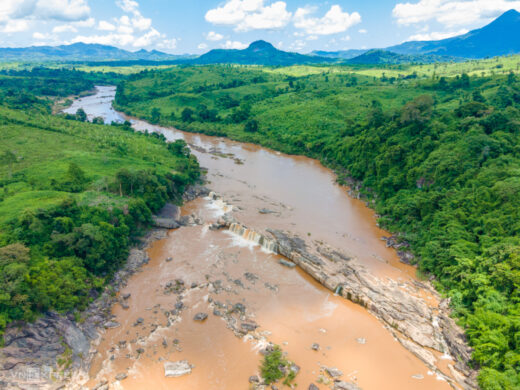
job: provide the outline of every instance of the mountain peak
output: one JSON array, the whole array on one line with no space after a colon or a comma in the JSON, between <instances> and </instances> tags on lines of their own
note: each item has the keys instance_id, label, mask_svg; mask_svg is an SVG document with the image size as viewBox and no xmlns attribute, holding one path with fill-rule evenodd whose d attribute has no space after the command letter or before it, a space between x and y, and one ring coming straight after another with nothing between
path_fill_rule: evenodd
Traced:
<instances>
[{"instance_id":1,"label":"mountain peak","mask_svg":"<svg viewBox=\"0 0 520 390\"><path fill-rule=\"evenodd\" d=\"M496 19L498 20L505 17L507 18L512 17L518 17L520 16L520 12L519 12L515 9L511 9L505 12L500 16Z\"/></svg>"},{"instance_id":2,"label":"mountain peak","mask_svg":"<svg viewBox=\"0 0 520 390\"><path fill-rule=\"evenodd\" d=\"M248 48L248 50L258 51L269 50L275 50L274 46L270 43L263 40L257 40L259 41L252 42Z\"/></svg>"}]
</instances>

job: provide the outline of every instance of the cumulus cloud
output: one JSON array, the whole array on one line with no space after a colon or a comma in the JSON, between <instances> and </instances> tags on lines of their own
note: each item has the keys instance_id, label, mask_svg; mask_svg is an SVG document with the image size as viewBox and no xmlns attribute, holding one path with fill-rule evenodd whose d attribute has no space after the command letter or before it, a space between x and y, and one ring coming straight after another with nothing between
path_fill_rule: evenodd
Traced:
<instances>
[{"instance_id":1,"label":"cumulus cloud","mask_svg":"<svg viewBox=\"0 0 520 390\"><path fill-rule=\"evenodd\" d=\"M484 22L496 17L507 10L514 9L520 10L520 1L516 0L458 0L454 1L450 0L420 0L415 2L398 3L393 10L393 16L397 21L398 24L407 25L422 23L434 20L448 27L467 25Z\"/></svg>"},{"instance_id":2,"label":"cumulus cloud","mask_svg":"<svg viewBox=\"0 0 520 390\"><path fill-rule=\"evenodd\" d=\"M206 39L210 41L219 41L223 39L225 37L221 34L217 33L213 31L211 31L206 35Z\"/></svg>"},{"instance_id":3,"label":"cumulus cloud","mask_svg":"<svg viewBox=\"0 0 520 390\"><path fill-rule=\"evenodd\" d=\"M39 32L34 32L32 35L34 39L41 40L43 40L49 38L49 36L50 35Z\"/></svg>"},{"instance_id":4,"label":"cumulus cloud","mask_svg":"<svg viewBox=\"0 0 520 390\"><path fill-rule=\"evenodd\" d=\"M95 20L95 19L91 17L87 19L82 21L78 21L73 23L74 26L80 28L89 28L94 26L96 21Z\"/></svg>"},{"instance_id":5,"label":"cumulus cloud","mask_svg":"<svg viewBox=\"0 0 520 390\"><path fill-rule=\"evenodd\" d=\"M25 31L28 27L30 22L35 21L79 21L87 19L90 14L90 8L85 0L0 0L0 30L4 32L16 32Z\"/></svg>"},{"instance_id":6,"label":"cumulus cloud","mask_svg":"<svg viewBox=\"0 0 520 390\"><path fill-rule=\"evenodd\" d=\"M134 36L130 34L123 34L112 33L104 35L79 35L73 38L69 43L76 43L81 42L89 44L99 44L115 46L130 46L135 40Z\"/></svg>"},{"instance_id":7,"label":"cumulus cloud","mask_svg":"<svg viewBox=\"0 0 520 390\"><path fill-rule=\"evenodd\" d=\"M35 5L34 16L38 19L49 20L56 20L73 21L84 20L88 18L90 14L90 9L86 1L87 0L38 0Z\"/></svg>"},{"instance_id":8,"label":"cumulus cloud","mask_svg":"<svg viewBox=\"0 0 520 390\"><path fill-rule=\"evenodd\" d=\"M300 51L305 48L305 47L307 44L305 41L301 40L295 40L294 43L293 41L289 47L290 50L299 51Z\"/></svg>"},{"instance_id":9,"label":"cumulus cloud","mask_svg":"<svg viewBox=\"0 0 520 390\"><path fill-rule=\"evenodd\" d=\"M172 39L163 39L156 44L157 48L163 50L172 50L176 48L177 46L178 39L174 38L170 38Z\"/></svg>"},{"instance_id":10,"label":"cumulus cloud","mask_svg":"<svg viewBox=\"0 0 520 390\"><path fill-rule=\"evenodd\" d=\"M248 45L244 43L237 41L235 41L227 40L221 47L225 49L244 49L248 47Z\"/></svg>"},{"instance_id":11,"label":"cumulus cloud","mask_svg":"<svg viewBox=\"0 0 520 390\"><path fill-rule=\"evenodd\" d=\"M23 32L29 29L30 25L28 21L22 19L19 19L15 20L10 20L8 21L3 25L0 24L0 32L9 33Z\"/></svg>"},{"instance_id":12,"label":"cumulus cloud","mask_svg":"<svg viewBox=\"0 0 520 390\"><path fill-rule=\"evenodd\" d=\"M333 5L325 15L321 18L312 17L311 15L315 12L315 8L305 7L307 8L298 8L294 16L294 25L296 28L303 29L308 35L329 35L347 31L350 27L361 22L361 17L359 13L355 12L352 13L344 12L339 5Z\"/></svg>"},{"instance_id":13,"label":"cumulus cloud","mask_svg":"<svg viewBox=\"0 0 520 390\"><path fill-rule=\"evenodd\" d=\"M72 39L69 43L81 42L90 43L95 43L122 47L126 48L135 49L154 47L161 50L172 50L176 48L177 44L177 39L173 38L169 38L164 34L160 32L152 26L152 20L143 16L139 9L139 3L134 0L117 0L116 5L123 11L124 15L107 20L103 20L99 21L96 27L100 32L106 32L90 35L78 35ZM95 21L92 21L91 26L95 26Z\"/></svg>"},{"instance_id":14,"label":"cumulus cloud","mask_svg":"<svg viewBox=\"0 0 520 390\"><path fill-rule=\"evenodd\" d=\"M58 34L68 32L76 33L78 31L74 26L66 24L67 25L63 25L55 26L52 31L53 33Z\"/></svg>"},{"instance_id":15,"label":"cumulus cloud","mask_svg":"<svg viewBox=\"0 0 520 390\"><path fill-rule=\"evenodd\" d=\"M198 45L198 49L201 50L205 50L209 47L208 46L206 43L202 43Z\"/></svg>"},{"instance_id":16,"label":"cumulus cloud","mask_svg":"<svg viewBox=\"0 0 520 390\"><path fill-rule=\"evenodd\" d=\"M113 31L116 29L115 25L109 22L102 20L103 21L99 21L97 28L98 30L105 31Z\"/></svg>"},{"instance_id":17,"label":"cumulus cloud","mask_svg":"<svg viewBox=\"0 0 520 390\"><path fill-rule=\"evenodd\" d=\"M406 41L423 41L440 40L464 34L469 31L466 29L460 29L462 30L447 32L438 32L424 33L420 33L410 36Z\"/></svg>"},{"instance_id":18,"label":"cumulus cloud","mask_svg":"<svg viewBox=\"0 0 520 390\"><path fill-rule=\"evenodd\" d=\"M282 1L277 1L272 3L266 4L264 0L229 0L224 4L216 8L208 10L205 16L206 21L216 25L221 25L234 26L236 31L264 30L284 28L290 22L292 15L287 9L287 4Z\"/></svg>"}]
</instances>

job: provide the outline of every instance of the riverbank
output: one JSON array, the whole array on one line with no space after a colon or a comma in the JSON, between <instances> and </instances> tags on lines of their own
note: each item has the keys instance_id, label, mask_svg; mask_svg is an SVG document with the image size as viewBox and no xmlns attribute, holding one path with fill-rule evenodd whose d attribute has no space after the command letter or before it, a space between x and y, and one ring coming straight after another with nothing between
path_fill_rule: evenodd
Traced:
<instances>
[{"instance_id":1,"label":"riverbank","mask_svg":"<svg viewBox=\"0 0 520 390\"><path fill-rule=\"evenodd\" d=\"M165 224L175 225L180 228L182 223L176 214L177 206L168 203L158 216L154 216L155 226L139 239L139 244L131 249L128 258L120 270L116 272L111 283L105 287L84 312L65 315L53 312L46 314L33 323L12 323L6 329L4 336L4 343L0 352L0 387L4 389L56 389L63 388L78 389L88 381L90 366L96 353L95 347L99 342L103 330L119 326L113 319L112 309L115 304L124 302L126 298L118 296L118 292L126 285L130 277L140 270L143 265L149 262L147 251L155 241L164 239L170 229ZM183 200L187 202L208 194L208 190L204 186L196 185L188 188L183 195Z\"/></svg>"}]
</instances>

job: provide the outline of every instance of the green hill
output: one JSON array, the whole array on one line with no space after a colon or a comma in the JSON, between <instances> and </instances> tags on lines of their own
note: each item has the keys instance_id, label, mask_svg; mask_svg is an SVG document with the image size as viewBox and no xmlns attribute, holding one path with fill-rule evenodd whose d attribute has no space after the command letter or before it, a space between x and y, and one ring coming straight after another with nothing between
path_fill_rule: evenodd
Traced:
<instances>
[{"instance_id":1,"label":"green hill","mask_svg":"<svg viewBox=\"0 0 520 390\"><path fill-rule=\"evenodd\" d=\"M31 76L3 77L0 82L8 83L9 87L0 87L0 201L0 336L7 323L14 320L30 320L46 310L70 311L83 308L90 300L95 290L100 290L127 257L129 246L151 221L151 214L159 209L169 200L179 201L186 185L196 180L199 174L198 165L182 141L167 145L163 137L134 132L128 125L106 126L80 122L81 115L69 119L50 115L52 101L35 96L27 87L36 85ZM60 96L67 96L81 80L74 82L69 78L64 78ZM90 78L95 76L74 72L76 78ZM43 78L41 70L38 77Z\"/></svg>"},{"instance_id":2,"label":"green hill","mask_svg":"<svg viewBox=\"0 0 520 390\"><path fill-rule=\"evenodd\" d=\"M228 63L248 65L281 65L285 66L299 64L306 64L327 63L336 62L336 59L317 56L310 56L294 53L282 51L277 49L269 43L264 41L257 41L252 43L248 48L242 50L230 49L220 49L212 50L196 59L186 61L187 63L196 64L215 64Z\"/></svg>"}]
</instances>

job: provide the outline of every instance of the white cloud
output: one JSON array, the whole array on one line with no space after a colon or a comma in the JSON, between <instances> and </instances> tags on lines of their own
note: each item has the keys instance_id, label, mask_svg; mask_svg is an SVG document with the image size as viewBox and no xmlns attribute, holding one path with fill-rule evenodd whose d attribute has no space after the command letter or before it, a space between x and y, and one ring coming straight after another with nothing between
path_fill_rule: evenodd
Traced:
<instances>
[{"instance_id":1,"label":"white cloud","mask_svg":"<svg viewBox=\"0 0 520 390\"><path fill-rule=\"evenodd\" d=\"M223 39L224 37L224 36L220 34L213 31L211 31L206 35L206 39L210 41L219 41Z\"/></svg>"},{"instance_id":2,"label":"white cloud","mask_svg":"<svg viewBox=\"0 0 520 390\"><path fill-rule=\"evenodd\" d=\"M176 48L178 40L174 38L168 38L165 34L161 33L152 26L152 20L143 16L139 9L139 2L132 0L117 0L116 4L122 10L124 14L109 21L105 20L101 20L96 26L98 30L106 32L92 35L79 35L72 39L71 43L79 42L103 44L121 47L129 49L150 48L155 48L168 51ZM89 22L91 27L95 25L95 19Z\"/></svg>"},{"instance_id":3,"label":"white cloud","mask_svg":"<svg viewBox=\"0 0 520 390\"><path fill-rule=\"evenodd\" d=\"M294 43L293 41L289 47L290 50L297 51L301 51L307 44L305 41L301 40L295 40Z\"/></svg>"},{"instance_id":4,"label":"white cloud","mask_svg":"<svg viewBox=\"0 0 520 390\"><path fill-rule=\"evenodd\" d=\"M345 36L342 38L340 39L343 41L350 41L351 39L352 38L348 35L346 36Z\"/></svg>"},{"instance_id":5,"label":"white cloud","mask_svg":"<svg viewBox=\"0 0 520 390\"><path fill-rule=\"evenodd\" d=\"M311 41L318 40L318 36L314 35L309 35L311 36L307 36L306 39L307 41Z\"/></svg>"},{"instance_id":6,"label":"white cloud","mask_svg":"<svg viewBox=\"0 0 520 390\"><path fill-rule=\"evenodd\" d=\"M115 25L109 22L102 20L103 21L99 21L97 28L98 30L105 31L113 31L116 29Z\"/></svg>"},{"instance_id":7,"label":"white cloud","mask_svg":"<svg viewBox=\"0 0 520 390\"><path fill-rule=\"evenodd\" d=\"M520 10L520 1L516 0L458 0L454 1L450 0L421 0L414 3L409 2L405 3L398 3L393 10L393 15L397 20L397 24L406 25L421 23L434 20L448 27L473 24L491 20L507 10L514 9Z\"/></svg>"},{"instance_id":8,"label":"white cloud","mask_svg":"<svg viewBox=\"0 0 520 390\"><path fill-rule=\"evenodd\" d=\"M358 32L362 34L366 34L367 32L367 30L365 29L359 29Z\"/></svg>"},{"instance_id":9,"label":"white cloud","mask_svg":"<svg viewBox=\"0 0 520 390\"><path fill-rule=\"evenodd\" d=\"M342 8L338 5L333 5L327 13L321 18L309 17L315 10L315 8L298 8L294 17L294 27L305 30L306 33L310 35L329 35L347 31L350 27L361 22L361 17L359 13L355 12L350 14L347 12L343 12Z\"/></svg>"},{"instance_id":10,"label":"white cloud","mask_svg":"<svg viewBox=\"0 0 520 390\"><path fill-rule=\"evenodd\" d=\"M90 13L90 8L85 0L0 0L0 32L9 33L26 31L30 26L33 21L79 21L87 19Z\"/></svg>"},{"instance_id":11,"label":"white cloud","mask_svg":"<svg viewBox=\"0 0 520 390\"><path fill-rule=\"evenodd\" d=\"M121 34L111 33L104 35L91 35L87 36L83 35L79 35L72 39L69 43L74 43L81 42L89 44L99 44L115 46L129 46L135 39L133 35L129 34Z\"/></svg>"},{"instance_id":12,"label":"white cloud","mask_svg":"<svg viewBox=\"0 0 520 390\"><path fill-rule=\"evenodd\" d=\"M208 10L205 16L206 21L216 25L221 25L234 26L236 31L264 30L284 28L290 21L292 14L286 10L287 4L283 1L277 1L264 6L265 0L228 0L223 6Z\"/></svg>"},{"instance_id":13,"label":"white cloud","mask_svg":"<svg viewBox=\"0 0 520 390\"><path fill-rule=\"evenodd\" d=\"M132 13L139 12L138 9L139 5L136 1L130 0L120 0L116 1L117 6L121 8L124 12L128 13Z\"/></svg>"},{"instance_id":14,"label":"white cloud","mask_svg":"<svg viewBox=\"0 0 520 390\"><path fill-rule=\"evenodd\" d=\"M237 41L233 41L227 40L221 47L225 49L244 49L248 47L248 45L244 43Z\"/></svg>"},{"instance_id":15,"label":"white cloud","mask_svg":"<svg viewBox=\"0 0 520 390\"><path fill-rule=\"evenodd\" d=\"M202 43L198 45L198 49L201 50L205 50L209 47L208 46L206 43Z\"/></svg>"},{"instance_id":16,"label":"white cloud","mask_svg":"<svg viewBox=\"0 0 520 390\"><path fill-rule=\"evenodd\" d=\"M32 35L32 36L34 39L41 40L49 38L48 34L46 34L38 32L34 32Z\"/></svg>"},{"instance_id":17,"label":"white cloud","mask_svg":"<svg viewBox=\"0 0 520 390\"><path fill-rule=\"evenodd\" d=\"M161 35L156 29L152 28L152 29L143 35L139 37L133 42L133 46L136 47L147 47L152 45L157 39L161 37Z\"/></svg>"},{"instance_id":18,"label":"white cloud","mask_svg":"<svg viewBox=\"0 0 520 390\"><path fill-rule=\"evenodd\" d=\"M55 26L52 31L52 32L58 34L68 32L76 33L78 31L74 26L66 24L67 25L63 25Z\"/></svg>"},{"instance_id":19,"label":"white cloud","mask_svg":"<svg viewBox=\"0 0 520 390\"><path fill-rule=\"evenodd\" d=\"M423 41L440 40L464 34L468 32L468 30L466 29L462 29L458 31L446 32L441 32L421 33L410 36L407 40L408 41Z\"/></svg>"},{"instance_id":20,"label":"white cloud","mask_svg":"<svg viewBox=\"0 0 520 390\"><path fill-rule=\"evenodd\" d=\"M169 51L173 50L177 47L178 39L175 38L167 39L163 37L163 39L159 41L156 45L157 48L163 50Z\"/></svg>"},{"instance_id":21,"label":"white cloud","mask_svg":"<svg viewBox=\"0 0 520 390\"><path fill-rule=\"evenodd\" d=\"M137 15L131 19L133 27L137 29L142 31L146 30L150 28L152 24L152 20L149 18L145 18L141 15Z\"/></svg>"},{"instance_id":22,"label":"white cloud","mask_svg":"<svg viewBox=\"0 0 520 390\"><path fill-rule=\"evenodd\" d=\"M73 25L79 28L89 28L94 26L96 21L94 18L91 17L87 19L86 20L74 22Z\"/></svg>"},{"instance_id":23,"label":"white cloud","mask_svg":"<svg viewBox=\"0 0 520 390\"><path fill-rule=\"evenodd\" d=\"M16 19L14 20L10 20L6 22L4 26L0 25L0 32L9 33L22 32L28 30L30 26L29 22L25 20L21 19Z\"/></svg>"},{"instance_id":24,"label":"white cloud","mask_svg":"<svg viewBox=\"0 0 520 390\"><path fill-rule=\"evenodd\" d=\"M58 20L75 21L84 20L88 18L90 14L90 9L86 1L87 0L37 0L34 12L34 17L43 20Z\"/></svg>"}]
</instances>

